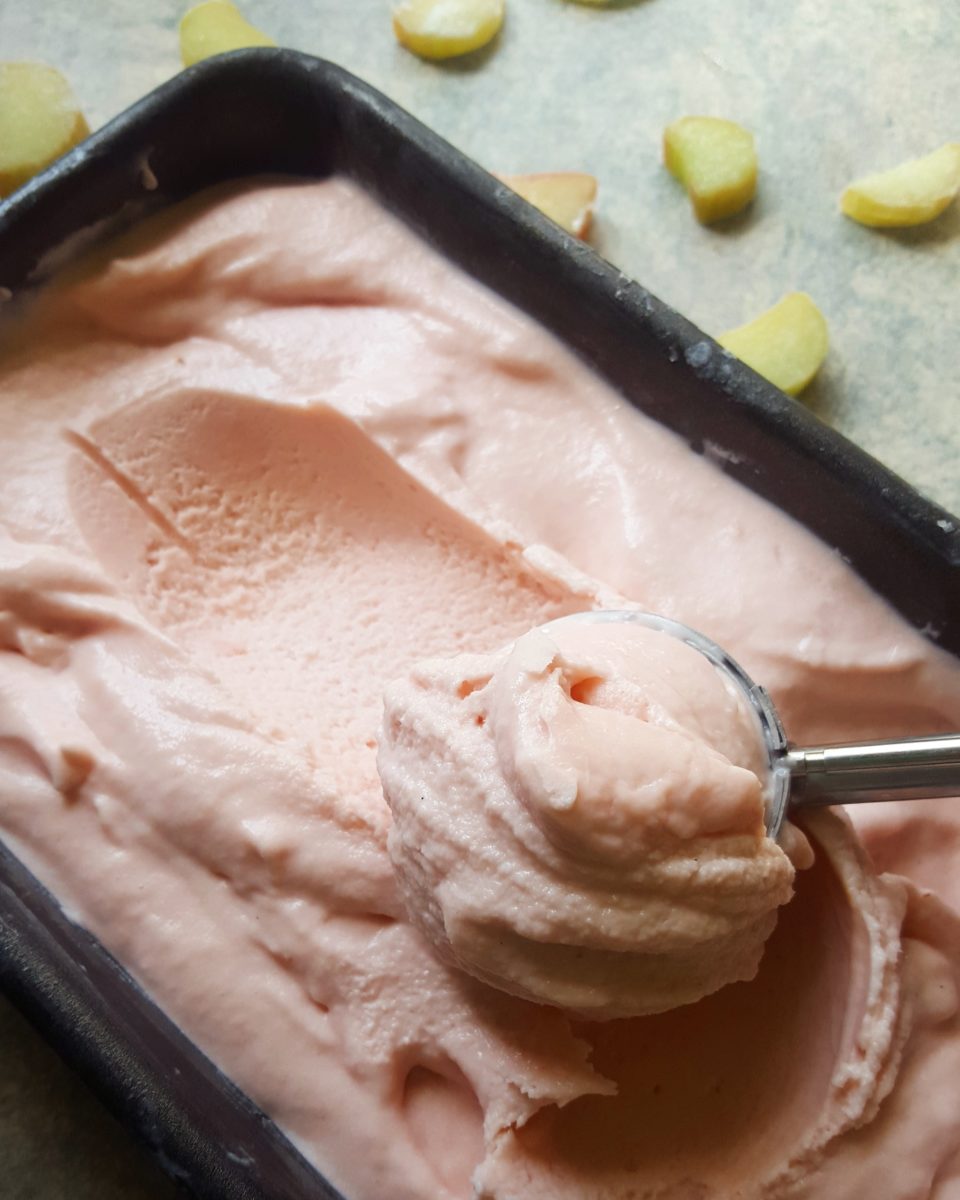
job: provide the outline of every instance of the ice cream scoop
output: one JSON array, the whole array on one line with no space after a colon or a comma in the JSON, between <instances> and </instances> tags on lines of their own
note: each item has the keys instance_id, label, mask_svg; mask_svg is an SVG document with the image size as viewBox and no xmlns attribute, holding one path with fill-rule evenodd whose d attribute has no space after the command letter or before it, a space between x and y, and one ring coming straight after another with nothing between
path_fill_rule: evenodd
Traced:
<instances>
[{"instance_id":1,"label":"ice cream scoop","mask_svg":"<svg viewBox=\"0 0 960 1200\"><path fill-rule=\"evenodd\" d=\"M769 774L766 783L766 826L769 837L778 838L788 815L796 810L838 804L945 797L960 795L960 733L858 743L800 747L790 745L771 698L724 649L701 633L677 621L642 611L617 610L585 613L563 619L567 621L606 622L634 622L672 635L700 652L741 691L756 714L768 758Z\"/></svg>"},{"instance_id":2,"label":"ice cream scoop","mask_svg":"<svg viewBox=\"0 0 960 1200\"><path fill-rule=\"evenodd\" d=\"M796 806L959 789L960 737L865 747L793 749L770 698L721 647L684 625L640 611L604 610L555 618L494 652L422 661L386 689L378 762L381 784L393 818L388 844L405 909L442 959L496 988L594 1020L652 1014L695 1002L731 983L754 978L780 909L793 897L795 873L812 865L813 854L804 832L785 819Z\"/></svg>"},{"instance_id":3,"label":"ice cream scoop","mask_svg":"<svg viewBox=\"0 0 960 1200\"><path fill-rule=\"evenodd\" d=\"M493 652L422 661L386 689L377 767L393 819L388 844L405 909L440 957L493 987L594 1020L655 1013L694 1002L730 983L753 978L780 908L792 898L795 873L813 858L803 833L786 826L779 844L765 830L767 754L751 701L699 651L655 627L565 618L550 621Z\"/></svg>"}]
</instances>

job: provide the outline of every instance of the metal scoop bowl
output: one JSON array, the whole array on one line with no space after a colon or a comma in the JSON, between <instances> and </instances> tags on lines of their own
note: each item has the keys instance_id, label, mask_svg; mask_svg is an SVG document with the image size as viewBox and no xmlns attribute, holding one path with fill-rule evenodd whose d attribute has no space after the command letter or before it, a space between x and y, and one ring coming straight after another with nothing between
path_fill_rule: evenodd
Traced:
<instances>
[{"instance_id":1,"label":"metal scoop bowl","mask_svg":"<svg viewBox=\"0 0 960 1200\"><path fill-rule=\"evenodd\" d=\"M602 623L633 622L669 634L699 651L744 695L756 716L768 759L769 772L765 793L767 835L776 840L788 815L800 809L842 804L960 796L960 733L862 743L799 747L789 745L779 716L770 697L725 650L699 632L677 621L643 611L607 610L579 614L561 619Z\"/></svg>"}]
</instances>

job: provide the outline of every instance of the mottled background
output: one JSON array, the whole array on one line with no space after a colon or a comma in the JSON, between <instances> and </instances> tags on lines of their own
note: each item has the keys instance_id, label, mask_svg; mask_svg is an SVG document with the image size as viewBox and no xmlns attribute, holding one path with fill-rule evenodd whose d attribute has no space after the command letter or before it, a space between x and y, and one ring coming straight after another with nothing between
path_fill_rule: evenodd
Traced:
<instances>
[{"instance_id":1,"label":"mottled background","mask_svg":"<svg viewBox=\"0 0 960 1200\"><path fill-rule=\"evenodd\" d=\"M957 65L960 60L960 3L936 0L634 0L596 9L561 0L508 0L507 26L494 46L456 64L423 64L395 45L386 0L245 0L242 11L280 43L332 59L370 81L490 169L510 172L581 168L600 178L600 200L593 243L604 255L712 334L740 324L793 289L808 290L829 319L832 345L827 364L804 398L811 408L954 513L960 508L960 207L917 230L878 232L861 228L838 215L836 197L849 180L960 139ZM8 1006L0 1000L0 1194L7 1200L132 1200L170 1195L172 1191ZM0 57L44 59L67 72L93 127L102 123L179 69L176 23L188 4L174 0L0 0ZM660 166L659 141L664 124L687 112L727 116L748 126L757 137L761 168L759 198L746 214L710 231L697 225L678 186Z\"/></svg>"}]
</instances>

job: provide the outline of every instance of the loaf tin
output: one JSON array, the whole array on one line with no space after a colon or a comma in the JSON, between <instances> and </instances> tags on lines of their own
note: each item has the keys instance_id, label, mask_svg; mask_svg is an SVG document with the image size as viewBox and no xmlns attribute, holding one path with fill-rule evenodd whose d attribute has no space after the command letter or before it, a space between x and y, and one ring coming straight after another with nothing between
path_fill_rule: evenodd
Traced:
<instances>
[{"instance_id":1,"label":"loaf tin","mask_svg":"<svg viewBox=\"0 0 960 1200\"><path fill-rule=\"evenodd\" d=\"M716 345L708 336L527 205L513 192L367 84L331 63L288 50L251 50L220 57L187 70L112 121L0 207L0 295L15 297L39 283L84 247L212 184L260 174L348 175L453 262L545 325L635 406L672 429L726 472L797 518L843 554L870 585L943 647L960 654L960 523ZM270 1121L195 1048L96 940L68 920L52 895L0 844L0 986L187 1193L208 1200L335 1200L339 1196Z\"/></svg>"}]
</instances>

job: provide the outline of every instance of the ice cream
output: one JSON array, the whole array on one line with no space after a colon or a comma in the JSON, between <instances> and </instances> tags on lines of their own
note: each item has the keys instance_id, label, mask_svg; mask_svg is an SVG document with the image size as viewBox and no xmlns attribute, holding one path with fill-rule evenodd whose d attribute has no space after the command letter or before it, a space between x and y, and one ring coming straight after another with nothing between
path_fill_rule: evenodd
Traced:
<instances>
[{"instance_id":1,"label":"ice cream","mask_svg":"<svg viewBox=\"0 0 960 1200\"><path fill-rule=\"evenodd\" d=\"M254 184L201 197L118 244L6 318L0 367L0 833L79 920L101 938L191 1037L275 1119L351 1200L656 1196L660 1200L814 1197L953 1200L960 1186L960 1034L958 1016L960 820L948 804L895 806L855 815L868 849L891 875L879 875L843 816L821 815L806 827L817 861L798 874L754 977L659 1015L590 1023L487 986L444 963L407 916L387 848L391 821L375 766L384 688L426 658L488 654L542 624L584 609L635 604L702 628L770 689L796 740L940 731L960 723L960 668L870 593L835 553L630 408L531 323L459 274L343 179L307 185Z\"/></svg>"},{"instance_id":2,"label":"ice cream","mask_svg":"<svg viewBox=\"0 0 960 1200\"><path fill-rule=\"evenodd\" d=\"M731 982L753 979L779 908L792 897L793 863L764 829L767 758L757 719L745 698L701 653L672 635L634 623L594 623L568 617L526 634L499 653L425 662L387 690L378 763L385 796L394 818L388 841L408 915L446 959L493 987L588 1018L603 1019L662 1012L700 999ZM794 830L795 853L809 866L809 846Z\"/></svg>"}]
</instances>

